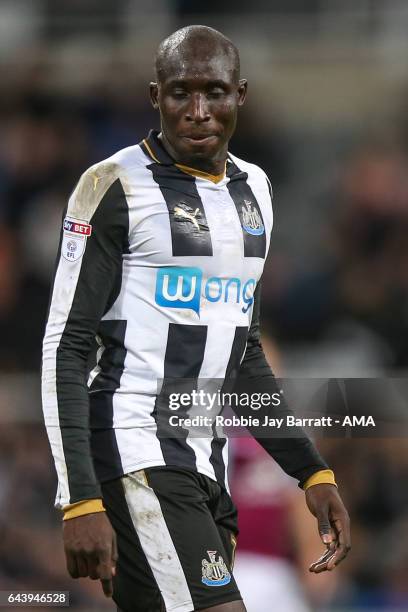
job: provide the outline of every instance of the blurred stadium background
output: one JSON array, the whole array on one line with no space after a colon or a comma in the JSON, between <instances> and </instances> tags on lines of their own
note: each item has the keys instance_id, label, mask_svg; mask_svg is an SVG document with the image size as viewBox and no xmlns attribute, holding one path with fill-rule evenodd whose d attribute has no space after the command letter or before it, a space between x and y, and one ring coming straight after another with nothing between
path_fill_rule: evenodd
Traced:
<instances>
[{"instance_id":1,"label":"blurred stadium background","mask_svg":"<svg viewBox=\"0 0 408 612\"><path fill-rule=\"evenodd\" d=\"M40 416L39 375L41 344L62 209L83 169L120 148L140 141L150 127L158 127L158 118L148 104L147 85L152 76L152 55L161 38L188 23L202 23L222 30L241 48L242 74L250 80L249 98L231 146L232 153L260 164L270 176L275 191L275 225L270 256L263 285L264 342L275 370L283 376L354 377L406 376L408 365L408 25L408 2L401 0L212 0L189 2L185 0L0 0L0 589L63 589L71 591L71 607L76 610L113 610L112 602L103 599L99 585L87 580L71 581L66 574L61 542L60 518L53 507L56 478ZM238 580L247 598L249 612L408 610L408 455L406 438L394 439L325 439L319 444L335 470L353 522L353 550L347 562L331 575L310 576L306 568L321 551L314 520L309 516L297 489L250 440L234 440L233 490L241 512L241 531L237 566Z\"/></svg>"}]
</instances>

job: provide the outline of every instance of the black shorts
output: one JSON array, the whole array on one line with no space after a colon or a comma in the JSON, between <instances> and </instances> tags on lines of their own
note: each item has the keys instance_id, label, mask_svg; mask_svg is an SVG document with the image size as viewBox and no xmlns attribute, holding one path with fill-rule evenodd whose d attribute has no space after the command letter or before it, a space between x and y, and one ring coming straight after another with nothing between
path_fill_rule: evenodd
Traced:
<instances>
[{"instance_id":1,"label":"black shorts","mask_svg":"<svg viewBox=\"0 0 408 612\"><path fill-rule=\"evenodd\" d=\"M119 558L113 584L114 588L113 599L122 612L189 612L241 599L232 571L237 533L237 511L228 493L214 481L203 475L189 470L170 467L153 467L126 475L122 478L102 485L104 503L110 520L117 536Z\"/></svg>"}]
</instances>

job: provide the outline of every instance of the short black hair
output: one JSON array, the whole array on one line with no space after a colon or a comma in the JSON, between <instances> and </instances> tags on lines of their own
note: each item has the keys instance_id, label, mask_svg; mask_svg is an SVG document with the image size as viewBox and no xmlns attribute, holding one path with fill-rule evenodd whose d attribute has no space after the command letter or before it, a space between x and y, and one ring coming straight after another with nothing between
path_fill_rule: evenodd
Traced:
<instances>
[{"instance_id":1,"label":"short black hair","mask_svg":"<svg viewBox=\"0 0 408 612\"><path fill-rule=\"evenodd\" d=\"M163 81L167 72L167 68L170 62L173 61L176 55L180 55L193 45L205 50L214 49L225 53L231 60L236 79L238 81L240 74L240 59L237 47L224 35L220 32L210 27L202 25L190 25L174 32L160 43L155 56L155 71L157 82Z\"/></svg>"}]
</instances>

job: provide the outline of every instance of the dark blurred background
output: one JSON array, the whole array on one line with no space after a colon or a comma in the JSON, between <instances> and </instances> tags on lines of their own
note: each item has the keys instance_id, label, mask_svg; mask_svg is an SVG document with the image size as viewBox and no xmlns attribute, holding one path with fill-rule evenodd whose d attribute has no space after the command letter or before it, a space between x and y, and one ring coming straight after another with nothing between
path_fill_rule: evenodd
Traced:
<instances>
[{"instance_id":1,"label":"dark blurred background","mask_svg":"<svg viewBox=\"0 0 408 612\"><path fill-rule=\"evenodd\" d=\"M60 517L53 508L55 477L41 418L39 376L42 338L62 210L79 176L90 165L143 138L150 127L158 127L158 117L148 104L148 84L153 75L152 57L160 40L183 25L201 23L221 29L241 50L242 74L249 79L249 96L230 149L235 155L259 164L268 174L273 184L275 225L263 285L264 344L276 373L289 377L404 377L408 368L408 36L408 2L401 0L236 0L188 2L184 0L1 0L0 11L0 589L69 589L74 610L114 609L91 580L72 581L66 575L60 535ZM307 566L321 551L314 522L305 509L301 493L250 440L234 440L233 488L242 516L237 575L251 611L408 610L408 542L407 441L403 439L323 440L319 445L335 470L353 520L354 549L345 565L329 576L309 576Z\"/></svg>"}]
</instances>

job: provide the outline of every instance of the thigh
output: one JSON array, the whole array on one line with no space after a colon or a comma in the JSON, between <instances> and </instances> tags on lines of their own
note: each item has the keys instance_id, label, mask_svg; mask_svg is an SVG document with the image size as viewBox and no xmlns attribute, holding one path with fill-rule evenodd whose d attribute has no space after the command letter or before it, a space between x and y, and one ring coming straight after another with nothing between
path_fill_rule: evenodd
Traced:
<instances>
[{"instance_id":1,"label":"thigh","mask_svg":"<svg viewBox=\"0 0 408 612\"><path fill-rule=\"evenodd\" d=\"M207 492L200 486L199 477L189 470L166 468L152 468L130 474L121 479L127 506L142 549L164 601L164 610L168 610L184 612L198 610L241 599L231 570L230 553L225 546L219 530L209 509Z\"/></svg>"},{"instance_id":2,"label":"thigh","mask_svg":"<svg viewBox=\"0 0 408 612\"><path fill-rule=\"evenodd\" d=\"M102 484L103 499L106 510L117 537L118 551L118 559L116 569L116 574L113 579L113 598L120 612L160 612L165 610L163 599L148 560L141 545L140 539L130 513L121 479Z\"/></svg>"},{"instance_id":3,"label":"thigh","mask_svg":"<svg viewBox=\"0 0 408 612\"><path fill-rule=\"evenodd\" d=\"M235 553L237 543L238 529L237 510L228 492L213 481L208 483L208 488L210 497L209 502L209 507L224 546L231 569L234 565Z\"/></svg>"}]
</instances>

